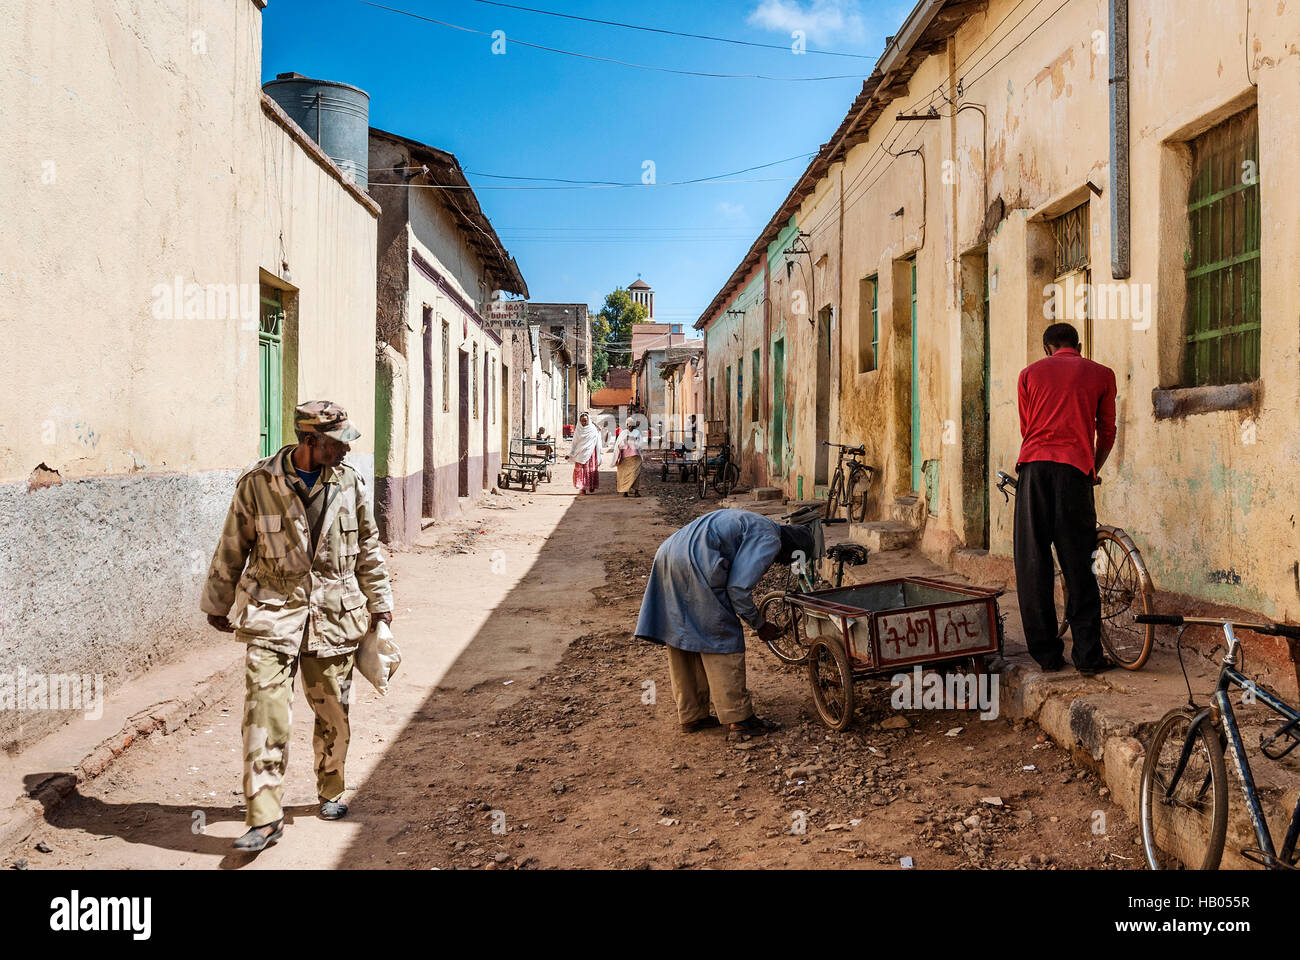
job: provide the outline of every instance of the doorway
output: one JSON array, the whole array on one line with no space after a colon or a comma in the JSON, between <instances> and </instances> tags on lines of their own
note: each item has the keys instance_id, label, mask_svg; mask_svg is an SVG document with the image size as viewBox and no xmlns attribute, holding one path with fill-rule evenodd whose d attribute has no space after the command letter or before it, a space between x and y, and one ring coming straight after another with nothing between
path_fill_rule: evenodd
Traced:
<instances>
[{"instance_id":1,"label":"doorway","mask_svg":"<svg viewBox=\"0 0 1300 960\"><path fill-rule=\"evenodd\" d=\"M489 473L490 467L488 454L489 442L489 412L492 401L492 394L490 382L490 375L489 354L485 351L483 357L482 384L482 405L480 411L482 423L482 489L489 489Z\"/></svg>"},{"instance_id":2,"label":"doorway","mask_svg":"<svg viewBox=\"0 0 1300 960\"><path fill-rule=\"evenodd\" d=\"M819 310L817 320L816 363L815 450L814 485L825 485L829 483L829 449L826 445L830 435L830 395L831 391L830 360L831 343L830 330L833 307L827 306Z\"/></svg>"},{"instance_id":3,"label":"doorway","mask_svg":"<svg viewBox=\"0 0 1300 960\"><path fill-rule=\"evenodd\" d=\"M911 488L914 493L920 493L922 468L920 425L920 390L919 349L917 339L917 259L913 257L908 261L910 278L910 352L911 356L910 379L910 436L911 458Z\"/></svg>"},{"instance_id":4,"label":"doorway","mask_svg":"<svg viewBox=\"0 0 1300 960\"><path fill-rule=\"evenodd\" d=\"M421 511L423 517L436 517L436 473L437 463L435 453L435 398L434 373L435 369L434 348L434 320L432 308L426 305L423 309L423 366L424 388L422 403L423 414L422 429L423 457Z\"/></svg>"},{"instance_id":5,"label":"doorway","mask_svg":"<svg viewBox=\"0 0 1300 960\"><path fill-rule=\"evenodd\" d=\"M783 470L783 455L785 440L785 388L784 365L784 338L776 340L773 347L772 396L772 433L770 444L772 469L774 474L781 474Z\"/></svg>"},{"instance_id":6,"label":"doorway","mask_svg":"<svg viewBox=\"0 0 1300 960\"><path fill-rule=\"evenodd\" d=\"M462 349L458 353L458 388L459 410L458 451L458 497L469 497L469 432L470 410L470 358L468 352Z\"/></svg>"}]
</instances>

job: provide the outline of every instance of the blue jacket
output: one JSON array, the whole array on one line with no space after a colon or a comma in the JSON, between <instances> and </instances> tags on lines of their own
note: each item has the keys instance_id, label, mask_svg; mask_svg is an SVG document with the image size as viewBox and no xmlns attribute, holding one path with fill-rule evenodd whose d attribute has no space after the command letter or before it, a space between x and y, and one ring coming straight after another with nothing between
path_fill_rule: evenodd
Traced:
<instances>
[{"instance_id":1,"label":"blue jacket","mask_svg":"<svg viewBox=\"0 0 1300 960\"><path fill-rule=\"evenodd\" d=\"M681 528L661 544L657 551L634 635L683 650L704 653L730 654L744 652L743 620L756 628L761 622L751 594L780 551L779 524L751 511L726 509L710 512Z\"/></svg>"}]
</instances>

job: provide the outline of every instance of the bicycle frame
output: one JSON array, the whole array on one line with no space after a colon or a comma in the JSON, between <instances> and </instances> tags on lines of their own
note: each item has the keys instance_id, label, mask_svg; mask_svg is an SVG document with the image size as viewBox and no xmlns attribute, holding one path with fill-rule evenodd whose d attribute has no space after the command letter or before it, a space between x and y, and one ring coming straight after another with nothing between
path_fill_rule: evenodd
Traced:
<instances>
[{"instance_id":1,"label":"bicycle frame","mask_svg":"<svg viewBox=\"0 0 1300 960\"><path fill-rule=\"evenodd\" d=\"M1254 778L1231 703L1230 692L1234 686L1251 692L1255 698L1288 721L1300 721L1300 712L1257 686L1253 681L1237 670L1239 644L1230 622L1222 625L1228 645L1213 697L1213 705L1199 709L1191 721L1179 760L1164 796L1166 802L1171 799L1189 760L1200 728L1208 721L1213 728L1222 722L1222 730L1214 730L1227 747L1233 768L1242 787L1259 848L1269 866L1276 864L1289 867L1293 862L1300 833L1300 800L1298 800L1280 853L1276 852L1271 833L1260 802Z\"/></svg>"}]
</instances>

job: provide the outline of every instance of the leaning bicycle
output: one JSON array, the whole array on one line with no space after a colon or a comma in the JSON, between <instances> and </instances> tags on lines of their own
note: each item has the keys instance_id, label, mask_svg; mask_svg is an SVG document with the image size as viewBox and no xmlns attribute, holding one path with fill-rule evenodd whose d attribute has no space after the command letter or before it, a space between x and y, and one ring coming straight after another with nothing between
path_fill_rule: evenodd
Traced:
<instances>
[{"instance_id":1,"label":"leaning bicycle","mask_svg":"<svg viewBox=\"0 0 1300 960\"><path fill-rule=\"evenodd\" d=\"M862 523L867 513L869 489L874 468L856 459L865 455L865 445L851 446L823 441L824 446L839 448L837 466L829 488L825 512L825 519L834 519L842 506L848 521Z\"/></svg>"},{"instance_id":2,"label":"leaning bicycle","mask_svg":"<svg viewBox=\"0 0 1300 960\"><path fill-rule=\"evenodd\" d=\"M804 508L782 516L783 520L808 527L816 544L814 557L799 558L788 568L784 588L766 593L758 602L757 607L762 619L777 626L778 631L774 638L764 642L779 660L791 666L807 663L809 651L798 623L801 608L787 602L786 596L842 586L844 565L856 566L867 563L867 549L860 544L845 543L824 547L823 524L848 523L846 518L826 519L816 506ZM831 579L823 578L820 573L828 561L830 565Z\"/></svg>"},{"instance_id":3,"label":"leaning bicycle","mask_svg":"<svg viewBox=\"0 0 1300 960\"><path fill-rule=\"evenodd\" d=\"M1229 693L1235 686L1282 718L1280 727L1260 737L1260 749L1268 759L1281 760L1300 743L1300 711L1262 689L1238 670L1241 646L1233 627L1289 639L1293 662L1300 656L1300 627L1274 623L1237 623L1228 619L1140 613L1135 619L1149 626L1165 624L1184 628L1193 624L1221 627L1227 646L1210 706L1197 706L1188 680L1189 703L1166 714L1157 726L1143 764L1139 799L1143 846L1150 869L1216 869L1220 863L1227 836L1228 794L1225 751L1243 791L1258 846L1240 849L1241 856L1268 869L1296 869L1297 841L1300 836L1300 798L1294 811L1280 851L1275 848ZM1177 645L1181 665L1181 628Z\"/></svg>"},{"instance_id":4,"label":"leaning bicycle","mask_svg":"<svg viewBox=\"0 0 1300 960\"><path fill-rule=\"evenodd\" d=\"M1154 627L1135 625L1132 614L1151 612L1154 587L1140 551L1124 529L1098 522L1092 568L1099 585L1102 607L1101 638L1103 646L1116 663L1128 670L1138 670L1147 662L1154 645ZM997 488L1008 502L1018 487L1017 480L1003 471L997 471ZM1063 637L1070 626L1063 611L1068 610L1069 595L1057 563L1056 575L1062 582L1064 601L1057 637Z\"/></svg>"}]
</instances>

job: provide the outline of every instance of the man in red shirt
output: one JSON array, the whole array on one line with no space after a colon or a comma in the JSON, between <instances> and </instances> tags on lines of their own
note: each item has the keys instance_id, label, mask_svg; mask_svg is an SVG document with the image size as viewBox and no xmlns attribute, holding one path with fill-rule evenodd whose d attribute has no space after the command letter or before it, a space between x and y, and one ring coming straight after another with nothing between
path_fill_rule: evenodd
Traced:
<instances>
[{"instance_id":1,"label":"man in red shirt","mask_svg":"<svg viewBox=\"0 0 1300 960\"><path fill-rule=\"evenodd\" d=\"M1014 553L1020 612L1030 654L1046 672L1065 667L1054 602L1053 544L1069 595L1066 613L1072 635L1072 661L1081 674L1090 676L1114 666L1101 647L1101 599L1097 580L1092 568L1096 520L1093 488L1115 440L1116 379L1113 370L1081 356L1077 331L1069 323L1054 323L1042 335L1046 357L1021 371L1018 388L1020 422L1023 441L1016 466L1019 475L1014 530Z\"/></svg>"}]
</instances>

